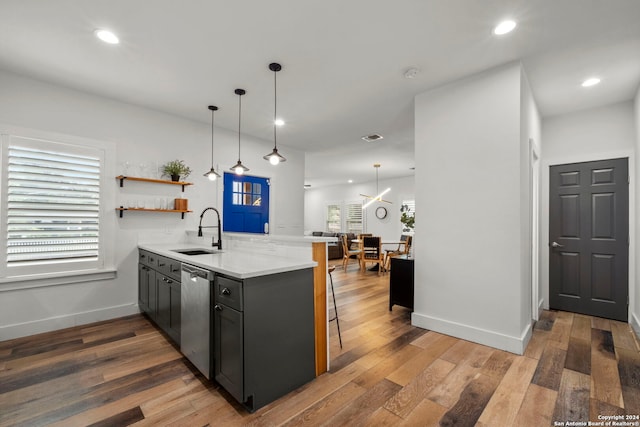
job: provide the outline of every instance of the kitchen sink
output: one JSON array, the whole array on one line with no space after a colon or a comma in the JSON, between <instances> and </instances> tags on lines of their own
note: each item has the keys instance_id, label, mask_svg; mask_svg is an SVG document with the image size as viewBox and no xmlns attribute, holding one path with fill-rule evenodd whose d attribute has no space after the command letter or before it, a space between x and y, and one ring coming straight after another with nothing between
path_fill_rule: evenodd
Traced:
<instances>
[{"instance_id":1,"label":"kitchen sink","mask_svg":"<svg viewBox=\"0 0 640 427\"><path fill-rule=\"evenodd\" d=\"M209 249L193 248L195 249L181 249L173 250L171 251L176 252L185 255L191 256L208 254L221 253L221 250Z\"/></svg>"}]
</instances>

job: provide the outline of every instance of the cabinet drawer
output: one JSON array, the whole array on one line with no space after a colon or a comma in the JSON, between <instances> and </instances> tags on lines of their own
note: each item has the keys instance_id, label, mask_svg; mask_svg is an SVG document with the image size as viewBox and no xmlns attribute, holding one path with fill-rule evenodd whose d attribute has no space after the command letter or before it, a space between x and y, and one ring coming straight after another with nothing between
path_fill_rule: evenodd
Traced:
<instances>
[{"instance_id":1,"label":"cabinet drawer","mask_svg":"<svg viewBox=\"0 0 640 427\"><path fill-rule=\"evenodd\" d=\"M156 255L156 263L155 268L160 272L163 274L168 276L170 260L169 259L162 256Z\"/></svg>"},{"instance_id":2,"label":"cabinet drawer","mask_svg":"<svg viewBox=\"0 0 640 427\"><path fill-rule=\"evenodd\" d=\"M149 252L145 250L140 249L139 252L139 263L149 267L156 268L156 255Z\"/></svg>"},{"instance_id":3,"label":"cabinet drawer","mask_svg":"<svg viewBox=\"0 0 640 427\"><path fill-rule=\"evenodd\" d=\"M155 268L163 274L175 280L180 281L181 267L181 263L173 259L162 256L156 256L157 260L157 263Z\"/></svg>"},{"instance_id":4,"label":"cabinet drawer","mask_svg":"<svg viewBox=\"0 0 640 427\"><path fill-rule=\"evenodd\" d=\"M179 282L181 279L181 262L177 261L173 259L167 259L168 263L168 270L166 273L168 276Z\"/></svg>"},{"instance_id":5,"label":"cabinet drawer","mask_svg":"<svg viewBox=\"0 0 640 427\"><path fill-rule=\"evenodd\" d=\"M242 290L242 283L243 282L216 275L214 289L214 294L215 302L226 305L236 310L243 311Z\"/></svg>"}]
</instances>

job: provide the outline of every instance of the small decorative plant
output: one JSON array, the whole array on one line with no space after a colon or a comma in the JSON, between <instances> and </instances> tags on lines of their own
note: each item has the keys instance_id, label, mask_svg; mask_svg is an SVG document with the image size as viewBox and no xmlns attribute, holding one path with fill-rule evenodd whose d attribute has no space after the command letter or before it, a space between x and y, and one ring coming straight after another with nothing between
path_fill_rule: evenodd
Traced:
<instances>
[{"instance_id":1,"label":"small decorative plant","mask_svg":"<svg viewBox=\"0 0 640 427\"><path fill-rule=\"evenodd\" d=\"M189 176L192 170L185 164L183 160L175 160L167 163L163 165L162 170L162 175L165 176L171 177L172 181L179 181L181 176L185 178Z\"/></svg>"},{"instance_id":2,"label":"small decorative plant","mask_svg":"<svg viewBox=\"0 0 640 427\"><path fill-rule=\"evenodd\" d=\"M401 210L401 216L400 220L403 225L403 232L409 232L413 230L415 222L415 213L411 211L411 210L407 204L401 206L400 212Z\"/></svg>"}]
</instances>

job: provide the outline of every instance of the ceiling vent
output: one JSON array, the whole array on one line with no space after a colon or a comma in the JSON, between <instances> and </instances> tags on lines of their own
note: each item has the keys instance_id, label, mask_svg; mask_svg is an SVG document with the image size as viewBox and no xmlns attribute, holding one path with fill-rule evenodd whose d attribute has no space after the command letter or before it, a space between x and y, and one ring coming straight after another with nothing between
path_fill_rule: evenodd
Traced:
<instances>
[{"instance_id":1,"label":"ceiling vent","mask_svg":"<svg viewBox=\"0 0 640 427\"><path fill-rule=\"evenodd\" d=\"M383 139L383 138L381 135L377 134L373 134L369 135L366 135L361 138L367 142L374 142Z\"/></svg>"}]
</instances>

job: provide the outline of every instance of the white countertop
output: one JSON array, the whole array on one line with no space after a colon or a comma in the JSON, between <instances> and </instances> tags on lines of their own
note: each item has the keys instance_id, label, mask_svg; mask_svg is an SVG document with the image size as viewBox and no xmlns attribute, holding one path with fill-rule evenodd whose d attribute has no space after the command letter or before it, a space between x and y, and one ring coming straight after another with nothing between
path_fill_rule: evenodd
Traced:
<instances>
[{"instance_id":1,"label":"white countertop","mask_svg":"<svg viewBox=\"0 0 640 427\"><path fill-rule=\"evenodd\" d=\"M311 236L312 235L304 236L283 235L269 234L247 233L242 233L224 232L222 237L226 238L230 237L236 239L263 242L293 242L302 243L325 242L338 242L339 238L335 237ZM187 230L185 234L193 236L197 234L195 231ZM210 233L208 234L212 235L214 234Z\"/></svg>"},{"instance_id":2,"label":"white countertop","mask_svg":"<svg viewBox=\"0 0 640 427\"><path fill-rule=\"evenodd\" d=\"M189 264L240 279L255 277L314 267L318 265L315 261L252 253L236 250L224 250L213 254L195 255L191 256L178 253L171 250L198 249L216 249L211 247L190 243L159 244L153 243L146 244L140 243L139 248Z\"/></svg>"}]
</instances>

